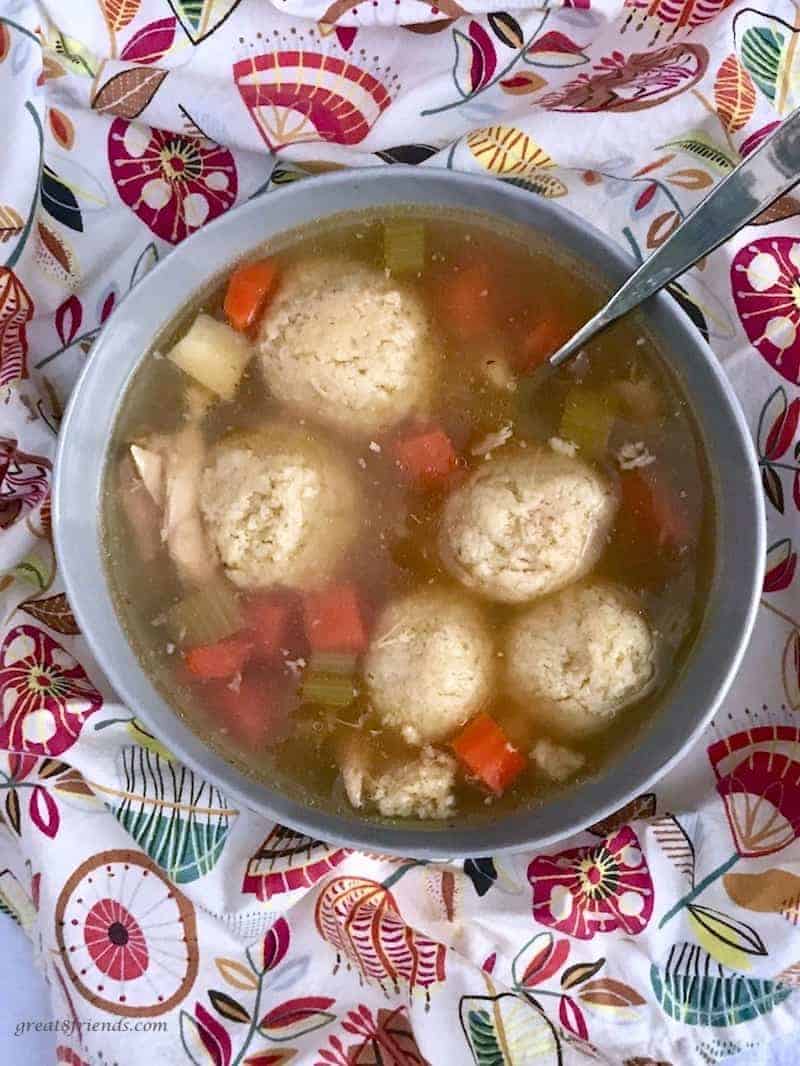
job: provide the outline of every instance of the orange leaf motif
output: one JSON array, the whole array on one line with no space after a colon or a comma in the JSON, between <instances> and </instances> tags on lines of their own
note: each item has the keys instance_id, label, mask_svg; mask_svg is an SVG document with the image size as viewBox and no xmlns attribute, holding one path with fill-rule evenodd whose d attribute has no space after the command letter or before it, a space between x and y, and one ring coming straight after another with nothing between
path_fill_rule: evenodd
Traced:
<instances>
[{"instance_id":1,"label":"orange leaf motif","mask_svg":"<svg viewBox=\"0 0 800 1066\"><path fill-rule=\"evenodd\" d=\"M730 898L739 906L754 912L765 913L780 913L786 916L797 911L800 906L800 876L778 868L771 868L759 873L751 874L729 873L724 876L723 883Z\"/></svg>"},{"instance_id":2,"label":"orange leaf motif","mask_svg":"<svg viewBox=\"0 0 800 1066\"><path fill-rule=\"evenodd\" d=\"M4 23L0 23L0 62L4 61L8 54L10 49L10 34L8 28Z\"/></svg>"},{"instance_id":3,"label":"orange leaf motif","mask_svg":"<svg viewBox=\"0 0 800 1066\"><path fill-rule=\"evenodd\" d=\"M57 143L63 148L68 150L73 147L75 134L73 123L65 113L51 106L48 110L48 119L50 128Z\"/></svg>"},{"instance_id":4,"label":"orange leaf motif","mask_svg":"<svg viewBox=\"0 0 800 1066\"><path fill-rule=\"evenodd\" d=\"M475 130L468 135L466 142L474 158L490 172L499 176L523 176L531 171L541 167L550 167L555 164L548 153L523 131L514 127L498 125Z\"/></svg>"},{"instance_id":5,"label":"orange leaf motif","mask_svg":"<svg viewBox=\"0 0 800 1066\"><path fill-rule=\"evenodd\" d=\"M44 599L30 600L20 605L20 609L42 624L59 633L67 635L78 635L80 631L64 592Z\"/></svg>"},{"instance_id":6,"label":"orange leaf motif","mask_svg":"<svg viewBox=\"0 0 800 1066\"><path fill-rule=\"evenodd\" d=\"M8 206L0 205L0 244L4 243L20 234L23 228L23 220L17 211Z\"/></svg>"},{"instance_id":7,"label":"orange leaf motif","mask_svg":"<svg viewBox=\"0 0 800 1066\"><path fill-rule=\"evenodd\" d=\"M92 107L95 111L111 113L132 121L138 117L151 100L166 77L168 72L155 67L133 66L112 76L97 92L92 100Z\"/></svg>"},{"instance_id":8,"label":"orange leaf motif","mask_svg":"<svg viewBox=\"0 0 800 1066\"><path fill-rule=\"evenodd\" d=\"M660 214L653 220L648 230L646 241L648 248L653 249L659 246L665 241L678 226L681 220L677 211L672 210Z\"/></svg>"},{"instance_id":9,"label":"orange leaf motif","mask_svg":"<svg viewBox=\"0 0 800 1066\"><path fill-rule=\"evenodd\" d=\"M33 304L23 284L10 269L0 266L0 386L12 381L27 377L26 359L28 347L26 333L26 325L33 315Z\"/></svg>"},{"instance_id":10,"label":"orange leaf motif","mask_svg":"<svg viewBox=\"0 0 800 1066\"><path fill-rule=\"evenodd\" d=\"M62 64L51 55L45 54L43 58L42 76L45 81L55 79L65 75L66 71Z\"/></svg>"},{"instance_id":11,"label":"orange leaf motif","mask_svg":"<svg viewBox=\"0 0 800 1066\"><path fill-rule=\"evenodd\" d=\"M535 92L547 85L546 79L531 71L521 71L505 79L501 80L499 84L504 92L511 95L523 95Z\"/></svg>"},{"instance_id":12,"label":"orange leaf motif","mask_svg":"<svg viewBox=\"0 0 800 1066\"><path fill-rule=\"evenodd\" d=\"M714 93L716 110L720 120L729 133L734 133L746 125L753 113L756 102L756 91L750 76L744 68L735 54L731 54L721 64L714 83Z\"/></svg>"},{"instance_id":13,"label":"orange leaf motif","mask_svg":"<svg viewBox=\"0 0 800 1066\"><path fill-rule=\"evenodd\" d=\"M641 995L628 985L613 978L605 977L597 980L588 982L581 987L577 993L580 1000L588 1004L608 1007L625 1008L644 1005L646 1001Z\"/></svg>"},{"instance_id":14,"label":"orange leaf motif","mask_svg":"<svg viewBox=\"0 0 800 1066\"><path fill-rule=\"evenodd\" d=\"M672 184L691 191L698 191L711 185L713 181L712 177L705 171L697 168L689 168L673 172L673 173L667 176L667 181Z\"/></svg>"},{"instance_id":15,"label":"orange leaf motif","mask_svg":"<svg viewBox=\"0 0 800 1066\"><path fill-rule=\"evenodd\" d=\"M107 23L112 30L116 32L126 27L133 19L137 13L140 6L141 0L102 0L103 12Z\"/></svg>"},{"instance_id":16,"label":"orange leaf motif","mask_svg":"<svg viewBox=\"0 0 800 1066\"><path fill-rule=\"evenodd\" d=\"M74 255L67 242L43 222L37 222L37 233L36 263L45 274L49 275L63 284L68 284L74 281L75 260Z\"/></svg>"}]
</instances>

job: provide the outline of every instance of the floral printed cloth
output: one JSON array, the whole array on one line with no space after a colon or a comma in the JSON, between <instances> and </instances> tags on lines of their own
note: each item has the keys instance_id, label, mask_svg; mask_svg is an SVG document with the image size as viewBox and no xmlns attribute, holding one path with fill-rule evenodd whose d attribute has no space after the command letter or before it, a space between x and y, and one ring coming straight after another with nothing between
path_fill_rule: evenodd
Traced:
<instances>
[{"instance_id":1,"label":"floral printed cloth","mask_svg":"<svg viewBox=\"0 0 800 1066\"><path fill-rule=\"evenodd\" d=\"M218 788L180 765L112 694L80 635L59 581L50 528L50 479L60 412L98 331L119 300L175 243L235 205L307 176L322 167L405 162L489 173L592 218L640 260L661 244L698 200L800 102L800 6L782 0L566 0L563 7L445 0L0 0L0 570L0 905L28 931L51 989L54 1016L69 1022L59 1039L59 1064L156 1063L222 1066L408 1064L693 1066L798 1030L800 1017L800 610L795 578L800 490L800 200L788 195L671 290L714 348L737 389L758 449L771 534L763 601L748 658L723 708L696 748L665 781L612 818L542 854L470 858L448 865L395 860L334 848L232 806Z\"/></svg>"}]
</instances>

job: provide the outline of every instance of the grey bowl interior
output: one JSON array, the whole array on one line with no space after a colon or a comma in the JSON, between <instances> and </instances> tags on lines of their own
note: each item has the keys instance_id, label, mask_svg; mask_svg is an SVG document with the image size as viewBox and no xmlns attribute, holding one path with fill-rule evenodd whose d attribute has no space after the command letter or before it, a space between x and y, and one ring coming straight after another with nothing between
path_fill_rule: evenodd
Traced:
<instances>
[{"instance_id":1,"label":"grey bowl interior","mask_svg":"<svg viewBox=\"0 0 800 1066\"><path fill-rule=\"evenodd\" d=\"M666 354L695 413L711 471L716 517L716 559L701 636L658 715L606 773L536 808L472 826L432 828L416 825L383 825L306 806L249 779L207 747L170 708L143 671L116 616L106 580L100 541L100 499L106 451L122 396L144 352L193 294L249 250L285 231L340 212L398 204L439 205L494 214L551 239L612 287L627 277L635 264L614 244L579 217L525 191L492 180L446 171L396 166L331 175L297 183L242 206L202 230L175 249L124 300L105 327L74 390L62 428L55 473L54 520L56 547L69 598L94 655L124 702L186 763L221 786L234 800L316 837L378 851L425 857L491 853L547 844L604 817L643 791L678 760L719 705L738 666L750 634L762 584L765 544L763 505L754 450L737 402L712 352L670 296L660 294L645 306L646 326Z\"/></svg>"}]
</instances>

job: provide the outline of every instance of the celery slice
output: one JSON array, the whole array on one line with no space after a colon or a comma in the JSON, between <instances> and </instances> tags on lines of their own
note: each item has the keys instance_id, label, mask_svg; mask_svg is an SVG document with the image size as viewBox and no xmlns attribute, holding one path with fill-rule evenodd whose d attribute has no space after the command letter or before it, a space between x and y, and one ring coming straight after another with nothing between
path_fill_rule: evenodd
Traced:
<instances>
[{"instance_id":1,"label":"celery slice","mask_svg":"<svg viewBox=\"0 0 800 1066\"><path fill-rule=\"evenodd\" d=\"M353 677L356 672L357 657L354 653L340 652L316 652L312 655L307 671L319 674L349 675Z\"/></svg>"},{"instance_id":2,"label":"celery slice","mask_svg":"<svg viewBox=\"0 0 800 1066\"><path fill-rule=\"evenodd\" d=\"M559 430L558 436L577 445L581 454L590 458L600 458L607 449L609 436L616 417L617 409L615 399L607 394L590 390L578 385L567 394Z\"/></svg>"},{"instance_id":3,"label":"celery slice","mask_svg":"<svg viewBox=\"0 0 800 1066\"><path fill-rule=\"evenodd\" d=\"M242 629L243 621L237 594L225 581L218 579L203 587L172 606L167 613L167 627L171 635L181 644L188 647L212 643L236 633Z\"/></svg>"},{"instance_id":4,"label":"celery slice","mask_svg":"<svg viewBox=\"0 0 800 1066\"><path fill-rule=\"evenodd\" d=\"M356 682L356 668L357 656L345 653L314 653L303 677L301 688L302 697L305 702L313 703L332 708L342 709L353 703L357 695Z\"/></svg>"},{"instance_id":5,"label":"celery slice","mask_svg":"<svg viewBox=\"0 0 800 1066\"><path fill-rule=\"evenodd\" d=\"M413 219L398 218L384 222L384 260L386 268L393 274L415 274L424 270L425 258L425 231L423 223Z\"/></svg>"}]
</instances>

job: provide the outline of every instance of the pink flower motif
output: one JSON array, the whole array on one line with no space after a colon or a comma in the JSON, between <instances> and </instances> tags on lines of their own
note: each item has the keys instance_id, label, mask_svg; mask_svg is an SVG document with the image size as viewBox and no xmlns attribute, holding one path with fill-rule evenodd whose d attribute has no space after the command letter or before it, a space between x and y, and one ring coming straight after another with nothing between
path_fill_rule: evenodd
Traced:
<instances>
[{"instance_id":1,"label":"pink flower motif","mask_svg":"<svg viewBox=\"0 0 800 1066\"><path fill-rule=\"evenodd\" d=\"M580 939L590 939L597 933L607 933L619 929L629 935L638 934L646 927L652 915L654 904L654 889L648 866L634 831L627 825L597 845L566 850L554 856L539 856L528 866L528 879L533 889L533 916L538 922Z\"/></svg>"},{"instance_id":2,"label":"pink flower motif","mask_svg":"<svg viewBox=\"0 0 800 1066\"><path fill-rule=\"evenodd\" d=\"M391 101L390 92L396 91L396 75L391 80L391 90L374 74L389 75L389 69L372 73L341 58L303 48L298 50L283 50L250 57L233 64L233 76L241 97L265 143L272 150L298 143L319 142L353 145L362 142Z\"/></svg>"},{"instance_id":3,"label":"pink flower motif","mask_svg":"<svg viewBox=\"0 0 800 1066\"><path fill-rule=\"evenodd\" d=\"M742 325L750 341L768 363L785 378L794 384L800 383L800 240L792 237L768 237L751 241L736 254L731 267L731 283L733 296Z\"/></svg>"},{"instance_id":4,"label":"pink flower motif","mask_svg":"<svg viewBox=\"0 0 800 1066\"><path fill-rule=\"evenodd\" d=\"M133 980L145 973L149 964L149 954L145 937L139 923L132 913L116 899L104 898L97 901L88 912L83 929L84 942L91 958L99 971L117 981Z\"/></svg>"},{"instance_id":5,"label":"pink flower motif","mask_svg":"<svg viewBox=\"0 0 800 1066\"><path fill-rule=\"evenodd\" d=\"M225 212L235 202L238 186L237 173L233 157L227 149L208 140L147 127L118 117L111 125L108 137L108 156L112 177L121 198L154 233L166 241L177 243L204 224Z\"/></svg>"},{"instance_id":6,"label":"pink flower motif","mask_svg":"<svg viewBox=\"0 0 800 1066\"><path fill-rule=\"evenodd\" d=\"M50 460L44 457L23 452L18 448L16 440L9 438L0 438L0 529L4 529L13 524L22 513L33 510L44 500L48 492L48 480L51 467Z\"/></svg>"},{"instance_id":7,"label":"pink flower motif","mask_svg":"<svg viewBox=\"0 0 800 1066\"><path fill-rule=\"evenodd\" d=\"M86 719L102 706L102 698L76 659L47 634L31 625L20 625L9 632L0 651L0 747L19 751L52 756L62 754L74 744Z\"/></svg>"},{"instance_id":8,"label":"pink flower motif","mask_svg":"<svg viewBox=\"0 0 800 1066\"><path fill-rule=\"evenodd\" d=\"M717 789L723 801L735 847L741 857L756 857L770 855L785 848L800 837L800 729L789 726L767 725L752 728L717 741L708 748L708 756L717 779Z\"/></svg>"}]
</instances>

